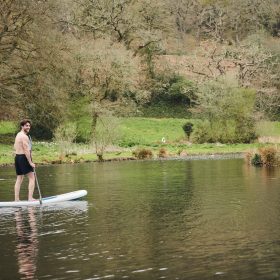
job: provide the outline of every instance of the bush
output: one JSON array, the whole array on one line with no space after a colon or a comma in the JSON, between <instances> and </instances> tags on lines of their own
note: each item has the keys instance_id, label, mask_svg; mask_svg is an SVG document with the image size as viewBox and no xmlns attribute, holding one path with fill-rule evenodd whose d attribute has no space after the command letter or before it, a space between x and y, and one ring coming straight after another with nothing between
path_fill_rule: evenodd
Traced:
<instances>
[{"instance_id":1,"label":"bush","mask_svg":"<svg viewBox=\"0 0 280 280\"><path fill-rule=\"evenodd\" d=\"M175 103L183 103L189 105L191 105L192 102L195 98L195 92L196 90L195 86L193 82L188 80L184 77L180 76L174 76L170 81L170 86L167 91L166 94L167 99Z\"/></svg>"},{"instance_id":2,"label":"bush","mask_svg":"<svg viewBox=\"0 0 280 280\"><path fill-rule=\"evenodd\" d=\"M193 132L191 136L191 140L195 143L214 143L218 142L223 143L249 143L257 137L255 132L254 125L249 126L248 123L242 127L234 120L217 120L211 123L209 120L205 120L203 121L197 122L194 128Z\"/></svg>"},{"instance_id":3,"label":"bush","mask_svg":"<svg viewBox=\"0 0 280 280\"><path fill-rule=\"evenodd\" d=\"M147 149L143 148L145 149L138 149L132 152L133 156L134 156L139 159L151 159L153 156L153 154L151 150Z\"/></svg>"},{"instance_id":4,"label":"bush","mask_svg":"<svg viewBox=\"0 0 280 280\"><path fill-rule=\"evenodd\" d=\"M250 161L252 165L256 166L260 166L264 164L263 163L261 156L258 154L254 154Z\"/></svg>"},{"instance_id":5,"label":"bush","mask_svg":"<svg viewBox=\"0 0 280 280\"><path fill-rule=\"evenodd\" d=\"M165 148L161 148L159 151L158 156L159 158L163 158L167 157L168 154L166 149Z\"/></svg>"},{"instance_id":6,"label":"bush","mask_svg":"<svg viewBox=\"0 0 280 280\"><path fill-rule=\"evenodd\" d=\"M170 75L162 75L157 77L153 86L152 93L152 98L151 103L155 103L157 104L161 101L174 105L177 104L181 105L182 104L190 106L195 98L196 86L192 81L188 80L184 77L179 75Z\"/></svg>"},{"instance_id":7,"label":"bush","mask_svg":"<svg viewBox=\"0 0 280 280\"><path fill-rule=\"evenodd\" d=\"M48 140L52 139L54 135L53 131L54 130L47 125L38 123L36 123L36 122L32 124L32 128L31 132L32 136L38 140Z\"/></svg>"},{"instance_id":8,"label":"bush","mask_svg":"<svg viewBox=\"0 0 280 280\"><path fill-rule=\"evenodd\" d=\"M64 118L65 114L64 106L66 106L66 101L65 104L60 104L62 101L54 97L56 93L53 93L53 97L50 99L46 92L38 94L42 99L37 100L37 96L32 99L32 103L26 102L28 103L27 108L25 108L26 112L24 117L30 118L32 122L31 134L35 139L42 140L50 140L54 137L54 133L57 128Z\"/></svg>"},{"instance_id":9,"label":"bush","mask_svg":"<svg viewBox=\"0 0 280 280\"><path fill-rule=\"evenodd\" d=\"M256 139L254 112L255 98L255 92L253 89L245 88L240 88L231 82L225 81L221 81L217 82L210 82L203 85L198 93L198 106L192 111L205 121L203 121L195 127L194 136L195 141L199 143L208 142L235 143L248 143Z\"/></svg>"},{"instance_id":10,"label":"bush","mask_svg":"<svg viewBox=\"0 0 280 280\"><path fill-rule=\"evenodd\" d=\"M189 122L188 122L184 124L182 128L183 128L184 131L188 138L189 141L190 136L193 131L193 123Z\"/></svg>"},{"instance_id":11,"label":"bush","mask_svg":"<svg viewBox=\"0 0 280 280\"><path fill-rule=\"evenodd\" d=\"M260 156L263 163L264 164L268 166L273 166L278 164L279 162L277 155L277 149L273 147L266 147L264 148L260 148L259 151Z\"/></svg>"},{"instance_id":12,"label":"bush","mask_svg":"<svg viewBox=\"0 0 280 280\"><path fill-rule=\"evenodd\" d=\"M265 147L263 148L259 148L257 152L251 152L247 153L245 158L247 162L255 166L263 166L261 165L269 166L273 166L280 165L280 150L274 147Z\"/></svg>"},{"instance_id":13,"label":"bush","mask_svg":"<svg viewBox=\"0 0 280 280\"><path fill-rule=\"evenodd\" d=\"M213 141L211 138L211 129L210 122L208 121L199 121L195 126L194 131L192 135L192 141L196 143L200 143L213 142Z\"/></svg>"},{"instance_id":14,"label":"bush","mask_svg":"<svg viewBox=\"0 0 280 280\"><path fill-rule=\"evenodd\" d=\"M119 137L118 128L118 119L110 115L105 114L103 115L98 116L97 120L96 125L93 130L92 139L92 144L94 145L96 153L99 159L99 160L103 160L103 155L107 148L109 146L117 142Z\"/></svg>"},{"instance_id":15,"label":"bush","mask_svg":"<svg viewBox=\"0 0 280 280\"><path fill-rule=\"evenodd\" d=\"M239 142L242 143L249 143L256 139L257 137L255 121L252 117L246 116L248 117L240 118L242 119L237 119L234 124L235 126L235 135L234 140Z\"/></svg>"},{"instance_id":16,"label":"bush","mask_svg":"<svg viewBox=\"0 0 280 280\"><path fill-rule=\"evenodd\" d=\"M77 134L76 133L76 125L72 123L66 123L58 126L55 132L55 141L58 143L60 152L61 155L64 156L71 155L69 154L73 153L72 148L73 141L75 140Z\"/></svg>"}]
</instances>

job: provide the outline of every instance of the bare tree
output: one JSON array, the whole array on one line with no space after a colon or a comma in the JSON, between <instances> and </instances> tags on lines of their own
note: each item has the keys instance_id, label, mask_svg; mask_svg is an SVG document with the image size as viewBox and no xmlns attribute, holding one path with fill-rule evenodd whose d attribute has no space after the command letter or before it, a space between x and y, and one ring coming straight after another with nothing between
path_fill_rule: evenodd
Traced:
<instances>
[{"instance_id":1,"label":"bare tree","mask_svg":"<svg viewBox=\"0 0 280 280\"><path fill-rule=\"evenodd\" d=\"M110 115L103 115L98 118L94 132L92 136L92 141L94 145L96 153L100 162L104 160L103 156L105 151L108 146L113 144L118 138L119 133L118 130L118 124L117 119L113 117Z\"/></svg>"},{"instance_id":2,"label":"bare tree","mask_svg":"<svg viewBox=\"0 0 280 280\"><path fill-rule=\"evenodd\" d=\"M76 62L77 65L80 88L79 90L88 96L90 107L90 112L92 119L92 133L94 135L98 119L104 115L106 115L110 112L114 112L120 108L127 112L131 109L129 96L130 92L137 92L139 76L139 60L135 57L133 57L133 53L125 48L121 43L113 43L108 40L98 39L100 40L95 40L83 41L83 47L79 56Z\"/></svg>"},{"instance_id":3,"label":"bare tree","mask_svg":"<svg viewBox=\"0 0 280 280\"><path fill-rule=\"evenodd\" d=\"M0 104L4 107L6 106L13 107L19 94L18 88L21 84L27 78L33 75L33 71L29 72L25 71L24 67L24 63L29 57L33 55L34 49L30 41L30 37L28 33L28 29L32 21L32 19L29 14L30 4L26 1L4 0L0 2L0 78Z\"/></svg>"},{"instance_id":4,"label":"bare tree","mask_svg":"<svg viewBox=\"0 0 280 280\"><path fill-rule=\"evenodd\" d=\"M220 0L209 1L189 0L176 0L174 6L174 1L170 1L170 5L173 13L176 19L177 27L180 32L196 34L197 38L209 38L214 39L220 42L239 42L245 38L250 33L255 32L263 28L274 34L276 32L280 8L279 1L271 0L232 0L228 1Z\"/></svg>"}]
</instances>

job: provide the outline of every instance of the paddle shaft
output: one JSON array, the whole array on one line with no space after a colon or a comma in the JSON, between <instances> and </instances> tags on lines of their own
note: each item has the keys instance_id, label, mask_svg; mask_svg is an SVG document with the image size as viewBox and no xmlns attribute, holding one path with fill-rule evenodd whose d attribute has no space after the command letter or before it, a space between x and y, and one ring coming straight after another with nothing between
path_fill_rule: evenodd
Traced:
<instances>
[{"instance_id":1,"label":"paddle shaft","mask_svg":"<svg viewBox=\"0 0 280 280\"><path fill-rule=\"evenodd\" d=\"M37 176L35 169L34 167L34 173L37 187L39 194L39 198L41 206L42 204L42 198L40 189Z\"/></svg>"},{"instance_id":2,"label":"paddle shaft","mask_svg":"<svg viewBox=\"0 0 280 280\"><path fill-rule=\"evenodd\" d=\"M42 206L42 198L40 189L38 180L37 175L34 167L34 171L35 179L36 183L39 194L40 205L41 204ZM30 143L30 156L32 160L32 139L30 135L28 135Z\"/></svg>"}]
</instances>

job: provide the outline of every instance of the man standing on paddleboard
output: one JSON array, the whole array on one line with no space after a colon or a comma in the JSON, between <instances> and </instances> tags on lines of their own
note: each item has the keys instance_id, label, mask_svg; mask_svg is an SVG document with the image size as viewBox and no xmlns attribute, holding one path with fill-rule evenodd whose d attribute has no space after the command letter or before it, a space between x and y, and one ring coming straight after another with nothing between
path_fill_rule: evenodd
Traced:
<instances>
[{"instance_id":1,"label":"man standing on paddleboard","mask_svg":"<svg viewBox=\"0 0 280 280\"><path fill-rule=\"evenodd\" d=\"M19 201L19 197L20 189L22 183L25 175L27 175L29 179L28 192L28 200L33 202L33 194L35 186L35 178L34 171L35 165L32 161L31 152L32 144L30 139L27 134L28 134L31 128L31 120L25 119L20 122L21 130L16 136L14 145L15 153L15 166L17 177L14 189L15 193L15 201Z\"/></svg>"}]
</instances>

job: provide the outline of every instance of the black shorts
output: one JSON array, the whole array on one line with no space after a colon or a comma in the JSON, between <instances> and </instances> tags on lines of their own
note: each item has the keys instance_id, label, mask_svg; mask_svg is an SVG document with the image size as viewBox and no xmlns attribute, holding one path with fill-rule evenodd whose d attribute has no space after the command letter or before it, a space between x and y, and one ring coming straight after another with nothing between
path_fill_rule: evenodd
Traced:
<instances>
[{"instance_id":1,"label":"black shorts","mask_svg":"<svg viewBox=\"0 0 280 280\"><path fill-rule=\"evenodd\" d=\"M15 159L15 164L16 174L19 175L25 175L31 172L34 172L33 168L32 168L27 159L25 154L16 154Z\"/></svg>"}]
</instances>

